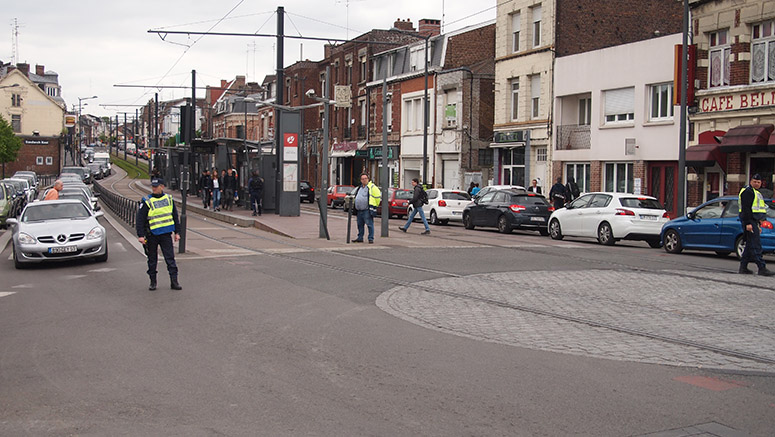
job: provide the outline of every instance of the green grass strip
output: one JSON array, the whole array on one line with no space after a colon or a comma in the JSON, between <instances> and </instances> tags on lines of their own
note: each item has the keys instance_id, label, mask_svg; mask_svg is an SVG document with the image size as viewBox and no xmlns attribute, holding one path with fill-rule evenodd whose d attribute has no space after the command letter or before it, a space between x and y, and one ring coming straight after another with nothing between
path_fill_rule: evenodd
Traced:
<instances>
[{"instance_id":1,"label":"green grass strip","mask_svg":"<svg viewBox=\"0 0 775 437\"><path fill-rule=\"evenodd\" d=\"M148 169L147 165L143 163L139 163L136 165L132 162L123 159L118 157L114 154L112 157L111 162L127 172L128 177L132 179L149 179Z\"/></svg>"}]
</instances>

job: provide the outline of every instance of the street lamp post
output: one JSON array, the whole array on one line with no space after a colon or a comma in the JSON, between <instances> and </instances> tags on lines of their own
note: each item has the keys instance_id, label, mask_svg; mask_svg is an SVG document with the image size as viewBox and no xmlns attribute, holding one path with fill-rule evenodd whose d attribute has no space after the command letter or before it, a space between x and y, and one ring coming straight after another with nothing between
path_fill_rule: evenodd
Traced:
<instances>
[{"instance_id":1,"label":"street lamp post","mask_svg":"<svg viewBox=\"0 0 775 437\"><path fill-rule=\"evenodd\" d=\"M250 167L249 162L249 154L247 144L247 137L248 127L247 110L248 104L251 103L257 102L257 100L253 98L245 96L240 100L243 102L244 116L243 139L243 146L245 154L245 159L244 168L240 170L243 173L248 172ZM247 201L246 204L247 205L251 202L249 193L244 193ZM246 179L250 177L250 174L245 174ZM250 207L252 210L252 205Z\"/></svg>"},{"instance_id":2,"label":"street lamp post","mask_svg":"<svg viewBox=\"0 0 775 437\"><path fill-rule=\"evenodd\" d=\"M77 153L80 153L81 146L82 140L82 130L81 111L83 104L81 103L85 100L95 99L99 97L95 95L90 97L78 97L78 136ZM75 165L75 159L73 154L73 160Z\"/></svg>"}]
</instances>

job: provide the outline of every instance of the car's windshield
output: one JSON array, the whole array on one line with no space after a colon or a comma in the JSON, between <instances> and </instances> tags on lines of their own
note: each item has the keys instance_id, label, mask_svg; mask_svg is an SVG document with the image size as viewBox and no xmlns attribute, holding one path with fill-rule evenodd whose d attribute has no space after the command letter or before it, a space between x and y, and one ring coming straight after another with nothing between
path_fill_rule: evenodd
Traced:
<instances>
[{"instance_id":1,"label":"car's windshield","mask_svg":"<svg viewBox=\"0 0 775 437\"><path fill-rule=\"evenodd\" d=\"M64 167L61 173L63 174L68 173L77 174L78 176L82 176L85 172L83 168L79 167Z\"/></svg>"},{"instance_id":2,"label":"car's windshield","mask_svg":"<svg viewBox=\"0 0 775 437\"><path fill-rule=\"evenodd\" d=\"M620 198L620 202L623 207L635 208L652 209L663 209L662 205L658 201L654 199L646 198L637 198L634 197L630 198Z\"/></svg>"},{"instance_id":3,"label":"car's windshield","mask_svg":"<svg viewBox=\"0 0 775 437\"><path fill-rule=\"evenodd\" d=\"M526 205L538 205L543 206L548 204L544 198L540 196L518 195L513 195L511 198L511 202L515 204Z\"/></svg>"},{"instance_id":4,"label":"car's windshield","mask_svg":"<svg viewBox=\"0 0 775 437\"><path fill-rule=\"evenodd\" d=\"M407 200L412 198L413 197L413 193L412 191L404 190L397 190L395 194L395 198L398 199Z\"/></svg>"},{"instance_id":5,"label":"car's windshield","mask_svg":"<svg viewBox=\"0 0 775 437\"><path fill-rule=\"evenodd\" d=\"M85 218L91 216L85 205L81 203L55 203L40 205L28 206L25 210L21 220L23 222L29 222L60 219Z\"/></svg>"},{"instance_id":6,"label":"car's windshield","mask_svg":"<svg viewBox=\"0 0 775 437\"><path fill-rule=\"evenodd\" d=\"M442 198L448 200L470 200L471 198L469 194L465 192L443 192L442 194Z\"/></svg>"},{"instance_id":7,"label":"car's windshield","mask_svg":"<svg viewBox=\"0 0 775 437\"><path fill-rule=\"evenodd\" d=\"M16 192L17 191L23 191L23 186L21 182L20 181L6 180L4 182L13 186Z\"/></svg>"},{"instance_id":8,"label":"car's windshield","mask_svg":"<svg viewBox=\"0 0 775 437\"><path fill-rule=\"evenodd\" d=\"M352 191L352 187L346 186L338 186L336 190L337 193L348 193L351 189Z\"/></svg>"}]
</instances>

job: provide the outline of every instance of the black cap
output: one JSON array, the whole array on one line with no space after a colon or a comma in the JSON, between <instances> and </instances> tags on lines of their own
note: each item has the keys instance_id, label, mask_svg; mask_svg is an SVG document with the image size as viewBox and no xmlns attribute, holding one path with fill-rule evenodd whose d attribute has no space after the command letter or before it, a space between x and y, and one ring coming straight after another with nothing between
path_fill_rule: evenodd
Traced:
<instances>
[{"instance_id":1,"label":"black cap","mask_svg":"<svg viewBox=\"0 0 775 437\"><path fill-rule=\"evenodd\" d=\"M154 187L161 185L165 185L165 183L164 179L159 177L156 177L151 179L151 185Z\"/></svg>"},{"instance_id":2,"label":"black cap","mask_svg":"<svg viewBox=\"0 0 775 437\"><path fill-rule=\"evenodd\" d=\"M753 180L763 180L763 179L759 173L756 173L751 176L752 181Z\"/></svg>"}]
</instances>

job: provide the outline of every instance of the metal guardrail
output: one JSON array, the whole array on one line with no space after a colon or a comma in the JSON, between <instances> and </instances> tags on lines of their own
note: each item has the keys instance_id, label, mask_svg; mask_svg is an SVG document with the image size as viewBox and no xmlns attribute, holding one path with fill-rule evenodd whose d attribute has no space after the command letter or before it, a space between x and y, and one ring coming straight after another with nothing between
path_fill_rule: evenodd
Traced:
<instances>
[{"instance_id":1,"label":"metal guardrail","mask_svg":"<svg viewBox=\"0 0 775 437\"><path fill-rule=\"evenodd\" d=\"M100 194L100 202L107 207L132 227L134 227L136 223L136 216L140 206L140 202L135 200L130 199L120 195L105 188L95 181L93 183L94 191Z\"/></svg>"}]
</instances>

